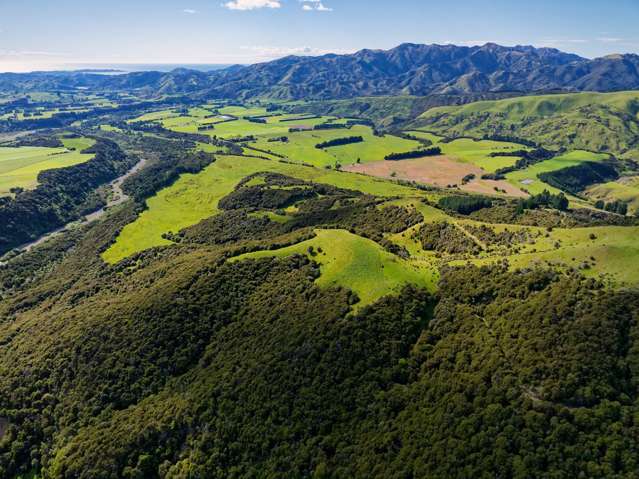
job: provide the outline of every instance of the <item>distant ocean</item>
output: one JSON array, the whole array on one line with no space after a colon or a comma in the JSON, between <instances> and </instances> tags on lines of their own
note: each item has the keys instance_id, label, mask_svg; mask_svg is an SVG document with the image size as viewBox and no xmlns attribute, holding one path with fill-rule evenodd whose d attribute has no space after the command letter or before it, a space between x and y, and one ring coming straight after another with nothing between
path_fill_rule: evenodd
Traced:
<instances>
[{"instance_id":1,"label":"distant ocean","mask_svg":"<svg viewBox=\"0 0 639 479\"><path fill-rule=\"evenodd\" d=\"M205 72L219 70L231 66L228 64L92 64L85 63L81 64L71 64L65 65L64 70L95 70L99 73L111 74L150 71L168 72L178 68L183 68Z\"/></svg>"}]
</instances>

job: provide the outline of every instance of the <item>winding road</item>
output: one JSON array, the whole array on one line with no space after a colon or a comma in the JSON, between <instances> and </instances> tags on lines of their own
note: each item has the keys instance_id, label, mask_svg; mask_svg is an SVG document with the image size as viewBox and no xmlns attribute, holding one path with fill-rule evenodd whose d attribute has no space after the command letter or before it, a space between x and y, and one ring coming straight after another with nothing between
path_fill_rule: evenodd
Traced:
<instances>
[{"instance_id":1,"label":"winding road","mask_svg":"<svg viewBox=\"0 0 639 479\"><path fill-rule=\"evenodd\" d=\"M147 161L146 159L142 159L123 175L112 181L110 185L112 192L109 199L104 207L96 211L85 216L81 222L75 221L68 223L62 227L48 233L29 243L27 243L15 248L21 252L27 252L51 238L63 232L75 224L87 224L95 221L102 217L109 209L124 202L130 198L125 194L121 188L124 181L144 167ZM7 262L0 261L0 266Z\"/></svg>"}]
</instances>

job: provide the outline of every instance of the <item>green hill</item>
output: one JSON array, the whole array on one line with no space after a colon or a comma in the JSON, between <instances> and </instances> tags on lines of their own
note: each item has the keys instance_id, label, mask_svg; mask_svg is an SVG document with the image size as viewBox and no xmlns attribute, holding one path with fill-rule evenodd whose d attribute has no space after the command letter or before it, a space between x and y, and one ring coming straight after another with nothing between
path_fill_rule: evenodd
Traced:
<instances>
[{"instance_id":1,"label":"green hill","mask_svg":"<svg viewBox=\"0 0 639 479\"><path fill-rule=\"evenodd\" d=\"M555 202L548 194L526 201L500 195L482 196L405 181L387 180L332 168L321 162L261 155L253 140L231 141L193 132L192 126L144 131L145 122L119 122L114 130L101 130L127 159L132 154L148 159L144 167L121 183L127 198L93 222L80 222L27 252L13 252L0 261L0 478L40 477L50 479L306 478L591 477L631 478L639 468L639 227L635 218ZM607 164L607 154L575 150L516 171L510 181L546 190L542 181L568 182L577 167ZM508 160L518 146L497 141L447 140L411 130L421 140L439 142L447 155L485 166ZM293 149L310 144L306 131L292 133L284 144ZM238 123L238 128L265 129L283 119L269 116L268 123Z\"/></svg>"},{"instance_id":2,"label":"green hill","mask_svg":"<svg viewBox=\"0 0 639 479\"><path fill-rule=\"evenodd\" d=\"M314 283L323 271L302 255L226 262L222 249L204 245L158 250L112 267L100 261L99 252L113 238L113 228L128 218L120 213L93 227L55 269L3 303L0 310L0 425L0 472L3 477L36 470L51 478L160 477L453 477L462 469L471 476L535 477L541 475L576 478L582 470L596 477L631 477L636 470L637 358L637 294L611 291L578 276L537 269L512 273L501 267L446 269L439 284L437 299L421 289L406 288L352 313L353 296L346 288Z\"/></svg>"},{"instance_id":3,"label":"green hill","mask_svg":"<svg viewBox=\"0 0 639 479\"><path fill-rule=\"evenodd\" d=\"M547 148L580 149L599 152L607 152L628 158L637 158L639 154L639 92L621 92L617 93L582 93L521 97L495 101L483 101L457 107L443 107L431 109L423 114L411 126L452 137L469 136L480 138L486 136L501 136L519 138L535 142Z\"/></svg>"}]
</instances>

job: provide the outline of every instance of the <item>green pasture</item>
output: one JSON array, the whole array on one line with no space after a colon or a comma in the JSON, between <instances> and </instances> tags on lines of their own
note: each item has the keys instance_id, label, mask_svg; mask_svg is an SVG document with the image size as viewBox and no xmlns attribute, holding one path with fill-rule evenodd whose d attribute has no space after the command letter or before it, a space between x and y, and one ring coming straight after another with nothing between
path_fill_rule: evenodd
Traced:
<instances>
[{"instance_id":1,"label":"green pasture","mask_svg":"<svg viewBox=\"0 0 639 479\"><path fill-rule=\"evenodd\" d=\"M85 162L93 158L93 154L82 154L81 151L91 146L95 141L86 138L62 139L65 148L23 147L0 147L0 196L10 195L10 189L17 187L31 189L36 187L38 174L42 171L58 168L68 167ZM75 151L68 150L75 147Z\"/></svg>"},{"instance_id":2,"label":"green pasture","mask_svg":"<svg viewBox=\"0 0 639 479\"><path fill-rule=\"evenodd\" d=\"M539 163L534 164L522 170L518 170L505 175L509 182L517 187L525 189L532 194L539 194L545 189L556 194L559 190L539 180L538 175L543 173L560 170L564 168L575 166L586 161L601 161L609 157L605 154L599 154L586 151L576 150Z\"/></svg>"},{"instance_id":3,"label":"green pasture","mask_svg":"<svg viewBox=\"0 0 639 479\"><path fill-rule=\"evenodd\" d=\"M287 114L268 117L265 123L256 123L243 119L224 121L217 119L208 119L190 114L189 116L171 116L157 119L165 128L184 133L198 133L225 139L250 136L256 136L256 141L248 143L249 146L274 153L274 155L264 155L276 159L278 154L294 162L309 163L318 166L334 166L339 163L344 166L358 162L381 161L386 155L396 152L408 151L421 147L417 141L407 140L393 135L375 136L371 127L358 125L348 129L322 130L311 130L314 126L330 121L341 124L347 120L332 117L306 118L302 115ZM344 136L361 136L365 139L363 143L341 146L320 150L314 147L319 143ZM233 107L220 108L220 114L232 114L236 116L248 116L260 114L266 114L264 109ZM198 126L213 122L215 129L198 131ZM284 136L289 137L289 142L270 142L269 139ZM304 131L290 132L290 128L309 128ZM281 121L282 120L301 117L294 121Z\"/></svg>"},{"instance_id":4,"label":"green pasture","mask_svg":"<svg viewBox=\"0 0 639 479\"><path fill-rule=\"evenodd\" d=\"M515 156L506 156L490 157L491 153L503 153L526 149L528 148L516 143L487 140L476 140L464 138L447 143L442 143L438 144L442 150L443 154L462 162L474 164L488 172L494 172L498 169L514 165L519 158Z\"/></svg>"},{"instance_id":5,"label":"green pasture","mask_svg":"<svg viewBox=\"0 0 639 479\"><path fill-rule=\"evenodd\" d=\"M358 125L348 129L324 130L311 130L285 134L289 138L289 142L269 142L267 137L259 139L251 145L257 148L270 151L283 156L292 161L312 164L316 166L334 166L338 163L343 166L353 164L359 161L363 163L375 161L382 161L386 155L396 152L410 151L420 147L418 141L408 140L392 135L376 136L370 127ZM321 149L314 148L318 143L347 136L362 136L364 142Z\"/></svg>"},{"instance_id":6,"label":"green pasture","mask_svg":"<svg viewBox=\"0 0 639 479\"><path fill-rule=\"evenodd\" d=\"M105 261L114 263L137 252L157 246L167 245L171 242L161 237L165 233L179 231L217 213L219 200L230 193L243 178L256 172L271 171L314 182L331 184L340 187L380 196L408 196L416 194L416 190L367 176L265 160L256 158L229 156L219 156L215 162L197 174L184 174L171 186L162 190L147 200L147 209L141 213L137 219L122 230L116 241L103 255Z\"/></svg>"},{"instance_id":7,"label":"green pasture","mask_svg":"<svg viewBox=\"0 0 639 479\"><path fill-rule=\"evenodd\" d=\"M269 114L265 108L261 107L239 106L234 105L230 106L223 107L218 110L221 115L227 115L239 117L249 117L265 115Z\"/></svg>"},{"instance_id":8,"label":"green pasture","mask_svg":"<svg viewBox=\"0 0 639 479\"><path fill-rule=\"evenodd\" d=\"M316 230L317 237L289 247L270 251L262 251L246 254L233 259L236 260L270 257L284 257L296 254L307 255L320 264L320 276L317 281L318 285L323 287L342 286L350 289L358 295L361 301L358 306L370 304L383 296L397 292L403 285L413 284L435 290L435 275L432 270L425 270L384 250L381 246L371 240L363 238L344 230Z\"/></svg>"},{"instance_id":9,"label":"green pasture","mask_svg":"<svg viewBox=\"0 0 639 479\"><path fill-rule=\"evenodd\" d=\"M416 137L430 140L435 145L441 148L443 154L461 162L474 164L488 172L494 172L501 168L513 166L520 157L514 156L504 156L492 157L491 153L505 153L520 150L528 150L529 148L520 144L509 142L486 140L478 140L467 138L462 138L447 142L442 142L443 137L431 133L414 130L409 130L406 133Z\"/></svg>"},{"instance_id":10,"label":"green pasture","mask_svg":"<svg viewBox=\"0 0 639 479\"><path fill-rule=\"evenodd\" d=\"M156 121L163 120L180 116L172 109L165 110L157 111L147 113L139 116L135 118L128 120L128 123L148 121Z\"/></svg>"}]
</instances>

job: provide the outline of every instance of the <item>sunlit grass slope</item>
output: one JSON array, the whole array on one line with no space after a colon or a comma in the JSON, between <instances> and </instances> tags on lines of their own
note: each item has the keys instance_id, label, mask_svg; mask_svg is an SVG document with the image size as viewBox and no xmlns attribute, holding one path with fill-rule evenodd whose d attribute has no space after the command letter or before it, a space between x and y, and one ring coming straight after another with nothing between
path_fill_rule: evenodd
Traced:
<instances>
[{"instance_id":1,"label":"sunlit grass slope","mask_svg":"<svg viewBox=\"0 0 639 479\"><path fill-rule=\"evenodd\" d=\"M171 186L162 190L154 196L147 200L147 207L134 222L126 226L119 235L114 245L102 255L107 262L116 262L137 252L156 246L171 244L168 240L161 237L163 233L179 231L217 213L219 200L230 193L243 178L256 172L271 171L310 181L329 184L380 196L405 196L416 193L413 189L369 177L323 169L283 163L255 158L228 156L219 156L215 162L198 174L185 174Z\"/></svg>"},{"instance_id":2,"label":"sunlit grass slope","mask_svg":"<svg viewBox=\"0 0 639 479\"><path fill-rule=\"evenodd\" d=\"M382 296L397 292L404 284L413 284L435 290L435 275L429 270L425 270L384 250L381 246L374 242L343 230L316 230L316 238L274 251L261 251L238 256L235 260L254 258L289 256L295 254L306 254L321 265L321 275L317 281L318 285L325 287L336 286L346 287L357 293L361 300L360 306L374 302Z\"/></svg>"},{"instance_id":3,"label":"sunlit grass slope","mask_svg":"<svg viewBox=\"0 0 639 479\"><path fill-rule=\"evenodd\" d=\"M0 147L0 196L10 195L10 189L18 187L26 189L36 188L38 174L42 171L58 168L64 168L85 162L93 158L94 154L82 154L81 151L91 146L95 140L84 138L75 138L71 139L63 139L64 148L26 147ZM70 148L76 148L72 152Z\"/></svg>"}]
</instances>

